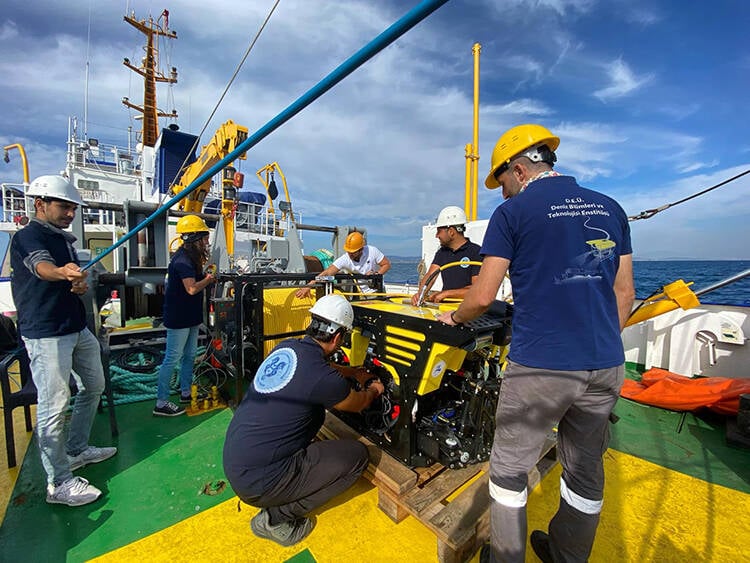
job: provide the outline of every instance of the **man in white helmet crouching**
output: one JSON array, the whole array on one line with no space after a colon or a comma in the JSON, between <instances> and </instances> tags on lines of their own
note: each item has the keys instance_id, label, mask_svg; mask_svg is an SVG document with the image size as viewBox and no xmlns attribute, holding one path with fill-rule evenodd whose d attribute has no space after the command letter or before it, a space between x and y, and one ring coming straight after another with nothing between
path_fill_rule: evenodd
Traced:
<instances>
[{"instance_id":1,"label":"man in white helmet crouching","mask_svg":"<svg viewBox=\"0 0 750 563\"><path fill-rule=\"evenodd\" d=\"M98 339L87 329L84 305L79 296L87 292L86 273L81 271L73 243L77 240L67 229L73 220L78 206L84 205L76 189L64 177L50 175L37 178L30 185L26 195L34 198L35 215L28 224L14 235L11 244L11 285L18 316L18 328L29 356L32 375L38 391L37 420L37 434L42 463L47 474L47 502L72 506L85 505L98 499L102 492L82 477L74 476L72 472L88 464L101 462L115 455L117 448L89 446L88 441L97 407L105 384ZM73 370L78 388L66 437L65 418L71 395L69 379Z\"/></svg>"},{"instance_id":2,"label":"man in white helmet crouching","mask_svg":"<svg viewBox=\"0 0 750 563\"><path fill-rule=\"evenodd\" d=\"M223 456L224 471L233 489L243 502L262 509L251 521L252 532L257 536L287 546L298 543L312 531L313 523L307 515L313 510L348 489L368 466L368 455L365 446L356 440L331 440L312 442L324 421L326 409L333 408L343 411L360 412L385 391L383 385L376 379L361 391L355 391L345 377L355 377L363 386L372 376L364 370L331 365L326 359L337 350L352 327L354 313L348 301L341 295L327 295L318 300L310 310L312 319L304 338L286 340L277 345L260 365L227 430Z\"/></svg>"}]
</instances>

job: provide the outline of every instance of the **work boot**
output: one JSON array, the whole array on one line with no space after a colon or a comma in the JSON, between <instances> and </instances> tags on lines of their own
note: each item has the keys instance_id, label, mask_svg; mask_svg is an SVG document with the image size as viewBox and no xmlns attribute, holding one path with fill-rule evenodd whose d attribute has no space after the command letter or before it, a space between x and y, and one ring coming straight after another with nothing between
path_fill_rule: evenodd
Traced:
<instances>
[{"instance_id":1,"label":"work boot","mask_svg":"<svg viewBox=\"0 0 750 563\"><path fill-rule=\"evenodd\" d=\"M70 466L70 470L74 471L89 464L98 463L114 456L117 452L117 448L113 447L105 447L101 448L93 446L88 446L85 450L74 456L67 455Z\"/></svg>"},{"instance_id":2,"label":"work boot","mask_svg":"<svg viewBox=\"0 0 750 563\"><path fill-rule=\"evenodd\" d=\"M270 514L266 509L262 509L256 516L252 518L250 523L251 529L255 535L261 538L268 539L286 547L293 545L303 540L312 531L313 523L311 519L307 518L300 518L294 521L289 521L274 525L270 525Z\"/></svg>"},{"instance_id":3,"label":"work boot","mask_svg":"<svg viewBox=\"0 0 750 563\"><path fill-rule=\"evenodd\" d=\"M531 546L534 552L543 563L554 563L554 559L551 550L549 542L550 542L550 538L548 534L540 530L535 530L531 533L530 540Z\"/></svg>"}]
</instances>

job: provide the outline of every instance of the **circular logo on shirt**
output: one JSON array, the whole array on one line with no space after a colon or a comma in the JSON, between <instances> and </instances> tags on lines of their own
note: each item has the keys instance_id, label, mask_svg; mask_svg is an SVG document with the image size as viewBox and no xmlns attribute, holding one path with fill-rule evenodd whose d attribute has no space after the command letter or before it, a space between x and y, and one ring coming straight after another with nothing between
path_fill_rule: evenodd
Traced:
<instances>
[{"instance_id":1,"label":"circular logo on shirt","mask_svg":"<svg viewBox=\"0 0 750 563\"><path fill-rule=\"evenodd\" d=\"M258 369L253 382L253 386L257 392L266 394L275 392L284 388L292 379L296 369L297 363L297 357L295 351L289 348L280 348L271 353L261 364Z\"/></svg>"},{"instance_id":2,"label":"circular logo on shirt","mask_svg":"<svg viewBox=\"0 0 750 563\"><path fill-rule=\"evenodd\" d=\"M470 267L469 261L470 263L470 258L468 257L464 257L460 260L461 264L460 267L465 269L466 268Z\"/></svg>"}]
</instances>

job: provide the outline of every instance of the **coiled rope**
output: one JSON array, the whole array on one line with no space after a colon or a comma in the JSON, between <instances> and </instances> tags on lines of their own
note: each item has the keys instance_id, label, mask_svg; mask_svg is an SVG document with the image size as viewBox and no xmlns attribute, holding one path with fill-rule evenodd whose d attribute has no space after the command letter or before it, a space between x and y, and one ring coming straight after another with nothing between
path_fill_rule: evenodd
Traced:
<instances>
[{"instance_id":1,"label":"coiled rope","mask_svg":"<svg viewBox=\"0 0 750 563\"><path fill-rule=\"evenodd\" d=\"M109 371L115 406L124 404L157 399L158 373L163 357L162 351L150 346L139 346L113 355L110 360ZM200 347L197 352L195 361L193 383L198 386L199 393L209 394L212 386L222 387L226 382L228 376L225 371L212 365L209 361L206 352L206 347ZM170 380L170 391L179 392L179 366L176 366ZM106 394L102 394L102 400L106 406Z\"/></svg>"}]
</instances>

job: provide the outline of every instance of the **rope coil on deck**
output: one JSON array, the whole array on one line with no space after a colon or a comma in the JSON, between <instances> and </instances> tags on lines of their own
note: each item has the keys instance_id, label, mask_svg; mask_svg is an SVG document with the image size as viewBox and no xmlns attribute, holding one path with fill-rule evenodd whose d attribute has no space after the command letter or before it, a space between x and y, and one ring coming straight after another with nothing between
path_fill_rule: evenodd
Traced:
<instances>
[{"instance_id":1,"label":"rope coil on deck","mask_svg":"<svg viewBox=\"0 0 750 563\"><path fill-rule=\"evenodd\" d=\"M115 406L119 405L148 400L156 400L158 381L158 371L163 359L163 351L150 346L138 346L114 355L110 361L109 371ZM227 375L224 371L211 365L208 360L206 347L200 347L196 354L196 361L193 371L193 383L198 385L200 391L208 392L211 386L221 387L226 381ZM176 366L170 379L170 391L179 392L179 366ZM106 393L102 397L103 405L107 405Z\"/></svg>"}]
</instances>

